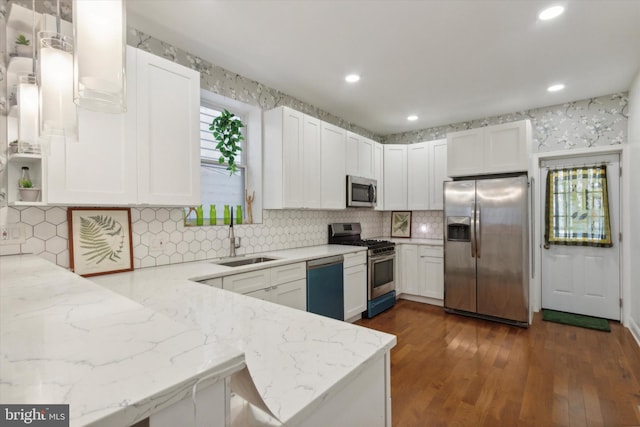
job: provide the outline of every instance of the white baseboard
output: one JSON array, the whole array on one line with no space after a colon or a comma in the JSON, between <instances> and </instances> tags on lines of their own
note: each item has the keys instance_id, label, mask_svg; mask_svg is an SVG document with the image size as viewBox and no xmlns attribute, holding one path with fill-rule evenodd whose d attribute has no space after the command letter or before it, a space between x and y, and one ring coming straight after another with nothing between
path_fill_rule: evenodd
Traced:
<instances>
[{"instance_id":1,"label":"white baseboard","mask_svg":"<svg viewBox=\"0 0 640 427\"><path fill-rule=\"evenodd\" d=\"M424 303L438 306L443 307L443 300L434 298L420 296L404 293L401 294L397 296L398 299L404 299L416 302Z\"/></svg>"},{"instance_id":2,"label":"white baseboard","mask_svg":"<svg viewBox=\"0 0 640 427\"><path fill-rule=\"evenodd\" d=\"M635 339L639 347L640 347L640 325L637 324L633 318L629 318L629 322L628 326L630 331L632 335Z\"/></svg>"}]
</instances>

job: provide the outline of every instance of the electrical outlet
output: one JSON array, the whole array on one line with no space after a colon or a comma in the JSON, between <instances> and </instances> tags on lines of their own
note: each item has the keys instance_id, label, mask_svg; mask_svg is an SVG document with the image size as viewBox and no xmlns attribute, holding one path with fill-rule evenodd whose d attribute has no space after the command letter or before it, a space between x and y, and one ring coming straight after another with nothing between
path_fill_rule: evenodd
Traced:
<instances>
[{"instance_id":1,"label":"electrical outlet","mask_svg":"<svg viewBox=\"0 0 640 427\"><path fill-rule=\"evenodd\" d=\"M150 242L149 252L152 253L158 254L159 253L163 253L167 242L164 239L160 238L152 238Z\"/></svg>"},{"instance_id":2,"label":"electrical outlet","mask_svg":"<svg viewBox=\"0 0 640 427\"><path fill-rule=\"evenodd\" d=\"M25 244L25 238L24 225L19 223L0 225L0 244L4 245Z\"/></svg>"}]
</instances>

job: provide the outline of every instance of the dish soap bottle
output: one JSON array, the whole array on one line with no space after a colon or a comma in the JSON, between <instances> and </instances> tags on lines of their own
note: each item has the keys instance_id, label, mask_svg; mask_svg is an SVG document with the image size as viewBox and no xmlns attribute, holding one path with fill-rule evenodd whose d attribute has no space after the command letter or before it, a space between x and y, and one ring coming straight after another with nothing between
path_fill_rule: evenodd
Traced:
<instances>
[{"instance_id":1,"label":"dish soap bottle","mask_svg":"<svg viewBox=\"0 0 640 427\"><path fill-rule=\"evenodd\" d=\"M236 224L242 224L243 217L242 213L242 209L241 205L237 205L236 210Z\"/></svg>"},{"instance_id":2,"label":"dish soap bottle","mask_svg":"<svg viewBox=\"0 0 640 427\"><path fill-rule=\"evenodd\" d=\"M225 225L229 225L230 223L230 207L229 205L225 205L224 208L224 223Z\"/></svg>"},{"instance_id":3,"label":"dish soap bottle","mask_svg":"<svg viewBox=\"0 0 640 427\"><path fill-rule=\"evenodd\" d=\"M203 210L202 205L199 205L196 209L196 225L201 226L203 225Z\"/></svg>"}]
</instances>

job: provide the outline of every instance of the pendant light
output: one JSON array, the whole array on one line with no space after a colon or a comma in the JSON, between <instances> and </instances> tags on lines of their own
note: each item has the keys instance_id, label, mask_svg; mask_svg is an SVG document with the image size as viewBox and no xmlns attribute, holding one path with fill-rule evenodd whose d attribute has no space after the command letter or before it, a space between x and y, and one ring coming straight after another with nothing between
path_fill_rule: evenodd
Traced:
<instances>
[{"instance_id":1,"label":"pendant light","mask_svg":"<svg viewBox=\"0 0 640 427\"><path fill-rule=\"evenodd\" d=\"M73 101L73 37L62 35L60 28L60 0L57 1L56 32L43 31L38 33L40 100L40 135L46 138L60 136L70 139L77 139L77 122L76 107Z\"/></svg>"},{"instance_id":2,"label":"pendant light","mask_svg":"<svg viewBox=\"0 0 640 427\"><path fill-rule=\"evenodd\" d=\"M90 110L102 112L119 113L126 111L126 86L125 82L126 48L126 15L125 0L73 0L73 22L75 47L74 52L74 102L79 106Z\"/></svg>"}]
</instances>

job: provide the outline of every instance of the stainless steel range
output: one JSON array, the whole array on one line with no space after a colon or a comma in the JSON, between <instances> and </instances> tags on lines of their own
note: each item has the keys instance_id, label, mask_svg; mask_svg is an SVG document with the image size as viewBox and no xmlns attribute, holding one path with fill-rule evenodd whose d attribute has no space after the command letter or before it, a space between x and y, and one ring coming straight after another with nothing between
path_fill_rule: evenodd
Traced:
<instances>
[{"instance_id":1,"label":"stainless steel range","mask_svg":"<svg viewBox=\"0 0 640 427\"><path fill-rule=\"evenodd\" d=\"M382 240L365 240L361 238L361 223L331 223L329 227L328 243L368 247L367 255L368 273L367 277L368 287L368 300L366 316L370 318L391 307L395 304L395 243Z\"/></svg>"}]
</instances>

